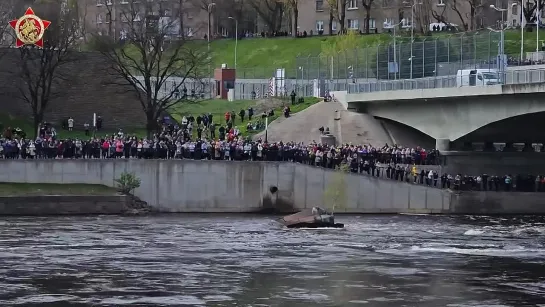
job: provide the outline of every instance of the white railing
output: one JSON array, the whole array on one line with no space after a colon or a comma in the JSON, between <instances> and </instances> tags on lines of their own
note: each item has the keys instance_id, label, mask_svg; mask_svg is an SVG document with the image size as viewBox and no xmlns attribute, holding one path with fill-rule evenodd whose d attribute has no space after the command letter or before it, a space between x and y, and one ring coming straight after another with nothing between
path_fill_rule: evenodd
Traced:
<instances>
[{"instance_id":1,"label":"white railing","mask_svg":"<svg viewBox=\"0 0 545 307\"><path fill-rule=\"evenodd\" d=\"M443 76L414 79L391 80L363 82L352 83L347 85L347 89L349 93L367 93L381 91L413 90L457 87L457 76L453 75L448 76ZM541 68L537 69L510 70L503 72L503 84L520 84L541 83L545 82L545 68Z\"/></svg>"}]
</instances>

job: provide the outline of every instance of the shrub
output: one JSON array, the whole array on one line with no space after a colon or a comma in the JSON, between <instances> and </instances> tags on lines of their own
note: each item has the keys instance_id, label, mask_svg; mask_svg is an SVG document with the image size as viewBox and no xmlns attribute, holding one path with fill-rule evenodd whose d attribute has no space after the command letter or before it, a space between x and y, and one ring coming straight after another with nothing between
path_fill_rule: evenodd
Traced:
<instances>
[{"instance_id":1,"label":"shrub","mask_svg":"<svg viewBox=\"0 0 545 307\"><path fill-rule=\"evenodd\" d=\"M132 194L131 192L135 189L139 187L141 183L141 179L137 177L134 173L123 172L120 177L119 179L115 179L116 184L117 182L117 187L118 191L124 194Z\"/></svg>"}]
</instances>

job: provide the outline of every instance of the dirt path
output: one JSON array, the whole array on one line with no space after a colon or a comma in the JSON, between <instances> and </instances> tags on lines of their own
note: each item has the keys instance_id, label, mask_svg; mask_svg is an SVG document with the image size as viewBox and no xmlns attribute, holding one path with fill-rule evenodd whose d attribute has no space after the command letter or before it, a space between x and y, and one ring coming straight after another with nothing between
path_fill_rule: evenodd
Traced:
<instances>
[{"instance_id":1,"label":"dirt path","mask_svg":"<svg viewBox=\"0 0 545 307\"><path fill-rule=\"evenodd\" d=\"M318 129L322 126L329 127L331 132L336 135L337 131L334 119L335 115L335 111L342 109L342 105L337 102L324 102L322 101L311 106L304 110L294 114L288 118L282 116L269 124L268 137L268 142L289 141L309 143L313 141L320 142L320 133ZM263 131L254 136L254 139L265 138L265 132Z\"/></svg>"}]
</instances>

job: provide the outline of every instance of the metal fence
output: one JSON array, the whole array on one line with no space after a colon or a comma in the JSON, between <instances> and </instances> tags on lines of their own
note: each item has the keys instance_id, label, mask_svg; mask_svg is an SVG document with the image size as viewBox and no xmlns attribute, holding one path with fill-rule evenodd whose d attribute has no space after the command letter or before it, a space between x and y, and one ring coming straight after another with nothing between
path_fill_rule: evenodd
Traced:
<instances>
[{"instance_id":1,"label":"metal fence","mask_svg":"<svg viewBox=\"0 0 545 307\"><path fill-rule=\"evenodd\" d=\"M346 90L350 93L386 91L407 90L422 89L447 88L458 87L462 80L457 80L457 75L451 75L449 76L442 76L426 78L416 79L390 80L352 83L348 84L343 90ZM532 69L530 65L527 69L508 70L502 73L501 79L503 84L522 84L541 83L545 82L545 68Z\"/></svg>"},{"instance_id":2,"label":"metal fence","mask_svg":"<svg viewBox=\"0 0 545 307\"><path fill-rule=\"evenodd\" d=\"M500 33L487 30L473 33L463 33L448 35L441 33L428 37L416 37L413 43L405 31L388 42L354 50L348 50L332 55L313 55L297 57L295 61L295 67L277 67L285 69L282 82L271 82L271 78L275 76L276 70L266 66L255 68L237 67L237 80L235 84L235 99L246 99L261 98L269 95L273 86L276 95L285 95L295 91L298 96L312 96L330 91L370 92L377 91L407 89L451 87L456 86L455 74L459 69L497 69L498 46L500 41ZM508 55L507 62L509 67L537 64L527 60L521 62L520 51L521 42L519 37L510 41L508 35L505 42L505 50ZM196 88L204 93L206 99L215 97L215 80L206 81L204 87L198 82L186 81L186 88ZM511 79L520 80L524 75L516 74ZM534 51L535 45L528 46L527 51ZM167 82L164 91L168 92L171 85ZM176 82L173 77L172 84Z\"/></svg>"},{"instance_id":3,"label":"metal fence","mask_svg":"<svg viewBox=\"0 0 545 307\"><path fill-rule=\"evenodd\" d=\"M296 84L311 84L314 79L328 80L325 83L328 90L370 91L374 88L385 90L389 88L410 89L414 88L445 87L453 86L452 81L459 69L497 69L500 38L500 33L486 30L480 32L415 38L412 44L409 36L397 36L387 43L355 50L349 50L328 56L316 56L298 57L296 61ZM505 48L508 66L526 66L536 64L542 64L541 62L521 61L520 52L521 41L510 40L506 39ZM515 50L519 52L509 52Z\"/></svg>"}]
</instances>

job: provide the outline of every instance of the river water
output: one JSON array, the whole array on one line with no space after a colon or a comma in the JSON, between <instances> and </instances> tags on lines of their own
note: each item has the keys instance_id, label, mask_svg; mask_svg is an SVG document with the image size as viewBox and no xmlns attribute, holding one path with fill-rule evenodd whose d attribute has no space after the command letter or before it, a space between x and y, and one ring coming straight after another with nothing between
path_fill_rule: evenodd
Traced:
<instances>
[{"instance_id":1,"label":"river water","mask_svg":"<svg viewBox=\"0 0 545 307\"><path fill-rule=\"evenodd\" d=\"M545 302L545 220L518 217L512 218L425 216L338 216L337 220L347 225L345 229L288 230L281 227L273 217L253 216L164 215L148 217L116 217L0 218L0 306L287 306L423 306L539 306Z\"/></svg>"}]
</instances>

